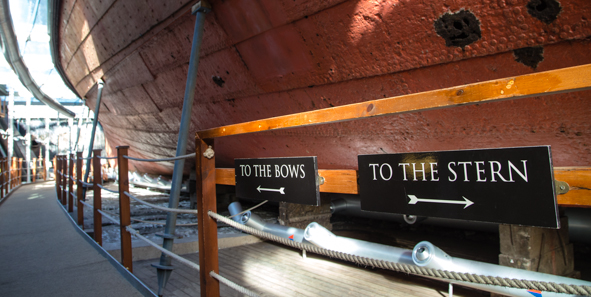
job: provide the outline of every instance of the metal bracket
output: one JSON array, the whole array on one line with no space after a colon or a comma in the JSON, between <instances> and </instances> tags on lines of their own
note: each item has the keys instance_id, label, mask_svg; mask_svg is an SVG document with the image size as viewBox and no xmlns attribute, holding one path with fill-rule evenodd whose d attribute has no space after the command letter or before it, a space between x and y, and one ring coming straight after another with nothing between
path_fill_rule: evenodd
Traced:
<instances>
[{"instance_id":1,"label":"metal bracket","mask_svg":"<svg viewBox=\"0 0 591 297\"><path fill-rule=\"evenodd\" d=\"M194 14L198 12L209 13L212 9L211 5L206 1L200 1L192 7L191 13Z\"/></svg>"},{"instance_id":2,"label":"metal bracket","mask_svg":"<svg viewBox=\"0 0 591 297\"><path fill-rule=\"evenodd\" d=\"M555 179L555 190L557 195L560 195L568 193L570 189L568 183L561 181L556 181Z\"/></svg>"}]
</instances>

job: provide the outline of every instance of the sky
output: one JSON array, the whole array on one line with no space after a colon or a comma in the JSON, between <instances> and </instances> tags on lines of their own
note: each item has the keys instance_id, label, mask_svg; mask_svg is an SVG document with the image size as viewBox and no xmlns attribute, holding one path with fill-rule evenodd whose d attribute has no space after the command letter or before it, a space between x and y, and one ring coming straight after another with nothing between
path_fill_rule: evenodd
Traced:
<instances>
[{"instance_id":1,"label":"sky","mask_svg":"<svg viewBox=\"0 0 591 297\"><path fill-rule=\"evenodd\" d=\"M62 79L54 68L49 47L49 38L47 26L47 0L10 0L9 3L14 26L20 49L23 59L35 81L48 96L57 100L64 99L74 99L77 97L68 88L64 83ZM0 56L0 84L5 84L12 88L22 97L33 97L28 91L20 82L3 56Z\"/></svg>"}]
</instances>

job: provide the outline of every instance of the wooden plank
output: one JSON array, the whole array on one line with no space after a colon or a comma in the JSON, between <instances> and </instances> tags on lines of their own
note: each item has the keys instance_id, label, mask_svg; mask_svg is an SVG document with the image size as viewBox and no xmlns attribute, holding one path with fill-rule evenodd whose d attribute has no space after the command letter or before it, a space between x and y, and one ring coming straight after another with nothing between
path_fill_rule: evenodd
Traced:
<instances>
[{"instance_id":1,"label":"wooden plank","mask_svg":"<svg viewBox=\"0 0 591 297\"><path fill-rule=\"evenodd\" d=\"M276 117L214 128L197 132L197 137L204 139L281 129L299 127L359 119L400 113L420 111L510 99L519 99L529 97L583 90L591 88L591 64L578 66L476 83L460 86L364 102Z\"/></svg>"},{"instance_id":2,"label":"wooden plank","mask_svg":"<svg viewBox=\"0 0 591 297\"><path fill-rule=\"evenodd\" d=\"M557 202L560 206L571 207L591 207L591 167L556 167L554 171L554 176L555 180L567 182L569 185L570 189L568 193L561 195L557 195Z\"/></svg>"},{"instance_id":3,"label":"wooden plank","mask_svg":"<svg viewBox=\"0 0 591 297\"><path fill-rule=\"evenodd\" d=\"M231 168L216 168L215 174L216 176L216 184L227 185L235 185L235 170Z\"/></svg>"},{"instance_id":4,"label":"wooden plank","mask_svg":"<svg viewBox=\"0 0 591 297\"><path fill-rule=\"evenodd\" d=\"M591 207L591 167L554 167L554 176L556 180L567 182L570 187L569 193L557 195L557 202L559 206L574 207ZM325 183L320 186L320 192L326 192L346 194L358 194L357 175L356 170L324 170L318 169L319 175L325 177ZM216 168L216 183L226 185L235 185L234 173L234 169L228 168Z\"/></svg>"},{"instance_id":5,"label":"wooden plank","mask_svg":"<svg viewBox=\"0 0 591 297\"><path fill-rule=\"evenodd\" d=\"M102 184L102 181L100 159L97 157L101 155L101 150L96 148L93 152L93 160L92 158L93 166L93 212L94 234L94 238L97 243L102 247L102 214L99 213L98 210L102 210L101 189L98 184ZM87 162L91 162L88 159Z\"/></svg>"}]
</instances>

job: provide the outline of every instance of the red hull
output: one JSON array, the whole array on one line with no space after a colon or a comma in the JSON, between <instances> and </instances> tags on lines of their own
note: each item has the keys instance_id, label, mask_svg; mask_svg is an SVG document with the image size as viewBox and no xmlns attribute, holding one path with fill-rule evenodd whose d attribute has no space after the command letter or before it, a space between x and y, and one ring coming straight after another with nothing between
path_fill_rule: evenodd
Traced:
<instances>
[{"instance_id":1,"label":"red hull","mask_svg":"<svg viewBox=\"0 0 591 297\"><path fill-rule=\"evenodd\" d=\"M590 63L591 1L563 1L556 19L547 24L528 11L527 0L469 1L275 1L220 1L212 1L213 10L207 17L190 136L198 130L229 124L369 100ZM96 95L95 81L102 77L106 83L100 116L111 150L118 145L130 145L130 155L151 158L174 156L194 22L189 2L173 3L155 1L79 1L62 2L60 37L60 58L68 78L93 108ZM217 167L233 166L233 158L316 155L321 168L356 168L358 154L363 154L538 145L552 145L554 166L591 166L591 124L587 117L591 112L590 91L435 110L313 127L216 139ZM457 13L463 10L471 12L479 23L478 38L466 46L445 45L449 42L436 32L436 23L447 13ZM537 67L525 65L513 50L526 47L543 47ZM139 171L169 174L173 165L146 163L131 163Z\"/></svg>"}]
</instances>

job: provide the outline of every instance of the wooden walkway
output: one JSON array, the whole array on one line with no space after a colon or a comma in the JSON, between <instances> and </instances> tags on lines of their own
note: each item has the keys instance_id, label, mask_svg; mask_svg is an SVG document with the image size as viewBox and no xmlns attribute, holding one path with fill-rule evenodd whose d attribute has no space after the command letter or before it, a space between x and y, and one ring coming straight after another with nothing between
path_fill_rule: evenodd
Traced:
<instances>
[{"instance_id":1,"label":"wooden walkway","mask_svg":"<svg viewBox=\"0 0 591 297\"><path fill-rule=\"evenodd\" d=\"M220 270L221 275L263 296L435 296L439 297L448 296L448 284L440 282L386 270L366 268L308 253L304 260L300 251L272 243L264 242L219 250ZM176 267L164 291L164 297L173 297L200 296L198 272L173 260L173 264ZM134 262L134 274L156 293L158 289L156 271L150 264L158 262L158 259ZM481 296L488 294L454 286L454 296ZM242 295L221 284L221 296L240 296ZM194 262L198 263L198 253L183 256Z\"/></svg>"}]
</instances>

